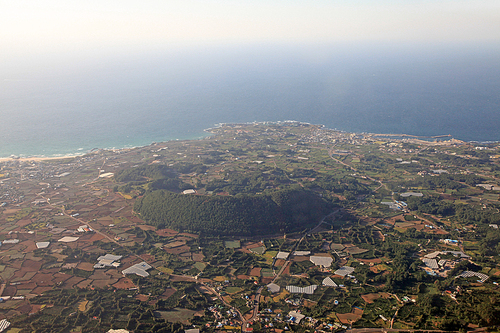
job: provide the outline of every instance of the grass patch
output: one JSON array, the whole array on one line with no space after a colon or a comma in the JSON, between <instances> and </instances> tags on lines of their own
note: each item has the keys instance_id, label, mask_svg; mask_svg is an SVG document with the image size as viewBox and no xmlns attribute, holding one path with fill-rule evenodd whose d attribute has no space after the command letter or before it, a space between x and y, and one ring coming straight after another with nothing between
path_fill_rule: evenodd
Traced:
<instances>
[{"instance_id":1,"label":"grass patch","mask_svg":"<svg viewBox=\"0 0 500 333\"><path fill-rule=\"evenodd\" d=\"M175 308L171 311L156 311L154 312L155 316L161 317L162 318L169 322L180 322L186 324L188 323L190 319L192 319L196 311L191 310L187 309Z\"/></svg>"},{"instance_id":2,"label":"grass patch","mask_svg":"<svg viewBox=\"0 0 500 333\"><path fill-rule=\"evenodd\" d=\"M266 263L270 265L273 263L273 259L276 255L279 252L277 251L268 251L264 253L263 256L266 260Z\"/></svg>"},{"instance_id":3,"label":"grass patch","mask_svg":"<svg viewBox=\"0 0 500 333\"><path fill-rule=\"evenodd\" d=\"M163 267L158 267L158 270L161 272L165 274L172 274L174 272L173 269L172 269L165 267L161 266Z\"/></svg>"},{"instance_id":4,"label":"grass patch","mask_svg":"<svg viewBox=\"0 0 500 333\"><path fill-rule=\"evenodd\" d=\"M239 292L243 290L242 288L238 287L228 287L224 290L229 294L234 294Z\"/></svg>"},{"instance_id":5,"label":"grass patch","mask_svg":"<svg viewBox=\"0 0 500 333\"><path fill-rule=\"evenodd\" d=\"M267 249L263 246L259 247L251 249L250 250L251 252L256 253L260 255L263 255L266 250Z\"/></svg>"},{"instance_id":6,"label":"grass patch","mask_svg":"<svg viewBox=\"0 0 500 333\"><path fill-rule=\"evenodd\" d=\"M203 271L205 269L206 265L205 263L200 262L196 262L193 266L200 271Z\"/></svg>"},{"instance_id":7,"label":"grass patch","mask_svg":"<svg viewBox=\"0 0 500 333\"><path fill-rule=\"evenodd\" d=\"M236 249L241 247L241 243L238 239L237 241L224 241L225 247L227 248L231 248Z\"/></svg>"}]
</instances>

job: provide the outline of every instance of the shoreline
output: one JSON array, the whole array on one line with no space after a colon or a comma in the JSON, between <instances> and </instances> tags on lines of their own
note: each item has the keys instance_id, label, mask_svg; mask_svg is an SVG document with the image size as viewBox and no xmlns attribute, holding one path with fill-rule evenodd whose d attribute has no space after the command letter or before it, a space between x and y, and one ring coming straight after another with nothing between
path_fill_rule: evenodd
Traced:
<instances>
[{"instance_id":1,"label":"shoreline","mask_svg":"<svg viewBox=\"0 0 500 333\"><path fill-rule=\"evenodd\" d=\"M215 134L211 131L226 126L249 125L259 125L274 124L278 125L291 124L302 124L307 125L320 126L325 129L347 133L351 133L351 132L341 130L328 128L322 124L313 124L308 122L304 122L292 120L284 120L280 121L259 121L236 123L220 123L214 124L214 126L203 129L204 135L193 138L181 139L177 138L158 142L153 142L147 145L139 146L116 148L95 148L83 153L74 153L61 156L37 156L21 157L13 155L8 157L0 157L0 163L6 162L19 161L23 162L30 161L41 161L54 160L73 159L77 157L83 156L88 154L95 150L112 150L114 151L146 147L153 144L160 143L166 143L172 141L197 140L208 138ZM407 134L383 133L353 132L352 134L373 136L382 139L392 138L396 140L403 140L416 141L423 144L432 144L441 145L447 143L496 144L500 142L500 140L496 141L474 141L476 140L466 141L453 138L450 134L446 135L422 136ZM434 139L445 138L445 137L450 139L438 142L424 140L427 139Z\"/></svg>"},{"instance_id":2,"label":"shoreline","mask_svg":"<svg viewBox=\"0 0 500 333\"><path fill-rule=\"evenodd\" d=\"M6 157L0 158L0 162L19 161L25 162L26 161L36 161L55 160L70 159L74 158L85 155L83 154L81 155L69 155L53 157Z\"/></svg>"}]
</instances>

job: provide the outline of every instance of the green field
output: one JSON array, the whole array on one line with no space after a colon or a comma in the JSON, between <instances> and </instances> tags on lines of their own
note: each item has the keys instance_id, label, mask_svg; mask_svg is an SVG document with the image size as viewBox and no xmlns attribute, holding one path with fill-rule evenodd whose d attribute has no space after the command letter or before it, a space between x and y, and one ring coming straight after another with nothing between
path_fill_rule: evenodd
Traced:
<instances>
[{"instance_id":1,"label":"green field","mask_svg":"<svg viewBox=\"0 0 500 333\"><path fill-rule=\"evenodd\" d=\"M238 240L234 241L224 241L224 244L226 248L231 248L236 249L241 247L241 242Z\"/></svg>"}]
</instances>

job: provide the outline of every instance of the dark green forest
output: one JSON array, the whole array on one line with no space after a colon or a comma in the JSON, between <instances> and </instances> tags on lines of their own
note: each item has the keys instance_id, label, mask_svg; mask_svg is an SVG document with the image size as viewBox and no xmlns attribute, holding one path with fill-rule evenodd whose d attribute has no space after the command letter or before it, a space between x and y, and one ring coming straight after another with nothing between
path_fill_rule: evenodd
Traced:
<instances>
[{"instance_id":1,"label":"dark green forest","mask_svg":"<svg viewBox=\"0 0 500 333\"><path fill-rule=\"evenodd\" d=\"M302 230L317 223L331 211L333 205L311 191L298 188L274 191L259 195L253 195L249 194L233 196L203 196L178 194L164 190L160 190L149 192L137 200L134 206L134 211L151 224L161 228L167 227L178 230L215 235L253 235L282 233Z\"/></svg>"}]
</instances>

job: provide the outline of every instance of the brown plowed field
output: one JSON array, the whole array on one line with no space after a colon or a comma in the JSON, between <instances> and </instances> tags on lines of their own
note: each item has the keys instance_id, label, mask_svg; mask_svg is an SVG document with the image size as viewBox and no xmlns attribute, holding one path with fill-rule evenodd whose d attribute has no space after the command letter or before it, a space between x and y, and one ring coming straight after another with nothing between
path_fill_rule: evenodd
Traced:
<instances>
[{"instance_id":1,"label":"brown plowed field","mask_svg":"<svg viewBox=\"0 0 500 333\"><path fill-rule=\"evenodd\" d=\"M374 302L376 299L380 298L389 299L391 296L387 293L382 292L380 293L374 293L366 294L361 296L364 301L370 304Z\"/></svg>"},{"instance_id":2,"label":"brown plowed field","mask_svg":"<svg viewBox=\"0 0 500 333\"><path fill-rule=\"evenodd\" d=\"M44 293L45 292L52 290L52 287L38 287L34 289L31 292L31 294L40 295Z\"/></svg>"},{"instance_id":3,"label":"brown plowed field","mask_svg":"<svg viewBox=\"0 0 500 333\"><path fill-rule=\"evenodd\" d=\"M165 249L166 252L171 254L178 255L182 253L188 252L190 251L190 247L184 245L179 247L169 249Z\"/></svg>"},{"instance_id":4,"label":"brown plowed field","mask_svg":"<svg viewBox=\"0 0 500 333\"><path fill-rule=\"evenodd\" d=\"M103 288L111 285L117 282L119 280L115 279L108 279L104 280L105 279L101 280L94 280L92 283L93 286L97 288Z\"/></svg>"},{"instance_id":5,"label":"brown plowed field","mask_svg":"<svg viewBox=\"0 0 500 333\"><path fill-rule=\"evenodd\" d=\"M76 285L84 280L86 280L85 279L81 277L74 276L69 279L65 281L62 287L62 288L67 289L73 288Z\"/></svg>"},{"instance_id":6,"label":"brown plowed field","mask_svg":"<svg viewBox=\"0 0 500 333\"><path fill-rule=\"evenodd\" d=\"M88 287L92 282L92 280L86 279L82 281L77 284L77 287L83 289Z\"/></svg>"},{"instance_id":7,"label":"brown plowed field","mask_svg":"<svg viewBox=\"0 0 500 333\"><path fill-rule=\"evenodd\" d=\"M86 271L92 271L94 270L93 266L95 265L89 262L82 262L77 265L77 267L78 269Z\"/></svg>"},{"instance_id":8,"label":"brown plowed field","mask_svg":"<svg viewBox=\"0 0 500 333\"><path fill-rule=\"evenodd\" d=\"M262 268L260 267L255 267L257 268L252 268L249 274L251 276L260 277Z\"/></svg>"},{"instance_id":9,"label":"brown plowed field","mask_svg":"<svg viewBox=\"0 0 500 333\"><path fill-rule=\"evenodd\" d=\"M72 276L68 274L60 273L56 273L53 277L53 281L52 279L53 284L58 284L56 283L63 282L69 280Z\"/></svg>"},{"instance_id":10,"label":"brown plowed field","mask_svg":"<svg viewBox=\"0 0 500 333\"><path fill-rule=\"evenodd\" d=\"M163 229L159 230L155 230L156 234L162 237L169 237L177 235L178 233L177 231L170 229Z\"/></svg>"},{"instance_id":11,"label":"brown plowed field","mask_svg":"<svg viewBox=\"0 0 500 333\"><path fill-rule=\"evenodd\" d=\"M50 286L54 283L52 283L53 278L53 274L48 273L46 274L42 273L38 273L30 280L35 283L39 286Z\"/></svg>"},{"instance_id":12,"label":"brown plowed field","mask_svg":"<svg viewBox=\"0 0 500 333\"><path fill-rule=\"evenodd\" d=\"M136 287L133 283L129 278L121 278L119 281L112 285L116 288L119 289L127 289Z\"/></svg>"},{"instance_id":13,"label":"brown plowed field","mask_svg":"<svg viewBox=\"0 0 500 333\"><path fill-rule=\"evenodd\" d=\"M42 262L39 262L27 259L22 264L22 269L28 271L38 271L40 270L42 266Z\"/></svg>"},{"instance_id":14,"label":"brown plowed field","mask_svg":"<svg viewBox=\"0 0 500 333\"><path fill-rule=\"evenodd\" d=\"M338 313L336 314L341 323L345 324L349 324L355 322L360 319L363 313L363 311L359 309L355 308L351 313L339 314Z\"/></svg>"}]
</instances>

